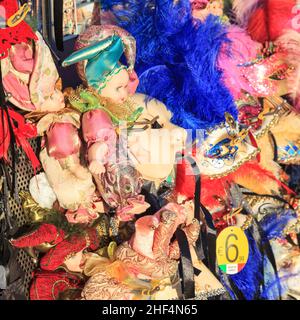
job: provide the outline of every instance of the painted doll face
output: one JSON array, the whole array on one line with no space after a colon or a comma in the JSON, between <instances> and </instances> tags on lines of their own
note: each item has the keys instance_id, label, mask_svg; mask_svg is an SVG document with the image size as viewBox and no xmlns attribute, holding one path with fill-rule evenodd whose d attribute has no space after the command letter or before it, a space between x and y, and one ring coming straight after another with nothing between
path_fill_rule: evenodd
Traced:
<instances>
[{"instance_id":1,"label":"painted doll face","mask_svg":"<svg viewBox=\"0 0 300 320\"><path fill-rule=\"evenodd\" d=\"M118 73L112 76L108 81L106 87L104 87L101 91L101 96L111 99L114 103L121 104L125 102L128 98L129 94L129 75L127 71L128 70L123 69Z\"/></svg>"}]
</instances>

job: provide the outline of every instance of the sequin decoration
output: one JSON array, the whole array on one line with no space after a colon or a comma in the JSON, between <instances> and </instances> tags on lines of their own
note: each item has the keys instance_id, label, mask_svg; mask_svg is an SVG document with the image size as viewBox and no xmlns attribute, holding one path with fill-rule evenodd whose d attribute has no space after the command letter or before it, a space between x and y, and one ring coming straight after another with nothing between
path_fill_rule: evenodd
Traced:
<instances>
[{"instance_id":1,"label":"sequin decoration","mask_svg":"<svg viewBox=\"0 0 300 320\"><path fill-rule=\"evenodd\" d=\"M258 95L263 97L276 94L280 87L281 81L286 79L288 74L290 70L290 66L283 62L283 57L281 53L276 53L271 56L264 59L261 59L254 63L249 66L245 66L241 67L241 72L246 81L250 84L249 85Z\"/></svg>"},{"instance_id":2,"label":"sequin decoration","mask_svg":"<svg viewBox=\"0 0 300 320\"><path fill-rule=\"evenodd\" d=\"M292 142L289 142L289 144L283 147L278 147L278 160L280 163L299 164L300 164L300 141L296 144Z\"/></svg>"}]
</instances>

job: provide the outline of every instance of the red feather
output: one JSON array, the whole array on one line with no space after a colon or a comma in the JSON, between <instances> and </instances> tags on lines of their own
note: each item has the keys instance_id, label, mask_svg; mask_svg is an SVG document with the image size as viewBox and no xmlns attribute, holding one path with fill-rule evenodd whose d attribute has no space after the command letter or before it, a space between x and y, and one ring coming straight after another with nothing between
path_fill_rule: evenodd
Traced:
<instances>
[{"instance_id":1,"label":"red feather","mask_svg":"<svg viewBox=\"0 0 300 320\"><path fill-rule=\"evenodd\" d=\"M265 0L261 6L254 11L249 20L248 27L247 29L253 40L263 43L267 41L273 41L283 34L286 29L292 29L292 20L295 16L295 10L293 10L297 4L297 0Z\"/></svg>"}]
</instances>

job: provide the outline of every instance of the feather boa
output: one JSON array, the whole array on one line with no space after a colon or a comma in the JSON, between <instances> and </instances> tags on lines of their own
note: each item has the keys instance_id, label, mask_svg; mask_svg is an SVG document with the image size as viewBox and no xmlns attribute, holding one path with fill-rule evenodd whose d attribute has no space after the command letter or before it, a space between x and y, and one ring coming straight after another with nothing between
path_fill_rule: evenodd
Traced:
<instances>
[{"instance_id":1,"label":"feather boa","mask_svg":"<svg viewBox=\"0 0 300 320\"><path fill-rule=\"evenodd\" d=\"M249 161L228 177L233 178L234 182L255 193L260 194L271 194L275 191L278 195L281 188L285 189L290 195L295 193L291 190L284 184L280 181L269 171L261 167L258 163L253 161Z\"/></svg>"},{"instance_id":2,"label":"feather boa","mask_svg":"<svg viewBox=\"0 0 300 320\"><path fill-rule=\"evenodd\" d=\"M297 215L294 211L290 210L282 210L281 214L275 213L269 214L263 218L260 222L260 224L264 232L265 236L268 240L277 239L285 239L284 230L289 223L293 222L297 219ZM288 291L287 280L294 277L299 277L299 274L294 274L290 272L286 269L281 276L277 279L273 277L273 272L271 266L267 260L263 263L265 263L265 270L268 272L265 272L265 283L266 285L264 290L262 293L262 298L271 300L278 299L279 295L278 286L280 286L282 295Z\"/></svg>"},{"instance_id":3,"label":"feather boa","mask_svg":"<svg viewBox=\"0 0 300 320\"><path fill-rule=\"evenodd\" d=\"M285 188L288 192L292 193L292 191L280 181L270 172L261 167L258 163L251 161L241 166L239 169L223 178L213 179L203 175L201 177L201 201L207 208L211 209L219 207L220 203L215 197L216 195L226 200L228 196L228 190L230 185L234 183L238 184L257 194L271 194L274 192L279 193L280 187ZM190 164L184 161L182 163L177 165L176 176L176 184L175 188L176 192L182 195L189 199L194 199L195 183L195 178L191 170Z\"/></svg>"},{"instance_id":4,"label":"feather boa","mask_svg":"<svg viewBox=\"0 0 300 320\"><path fill-rule=\"evenodd\" d=\"M211 127L224 121L224 113L228 112L237 118L237 111L233 98L223 82L222 77L222 72L217 65L217 61L222 45L228 41L226 28L220 21L218 17L209 16L204 23L194 20L191 15L190 0L181 1L174 5L172 0L159 0L155 1L145 0L138 2L130 0L121 2L126 4L126 10L111 8L117 17L119 25L128 31L135 37L137 44L136 70L140 79L138 91L163 102L173 114L172 122L186 129L194 129Z\"/></svg>"}]
</instances>

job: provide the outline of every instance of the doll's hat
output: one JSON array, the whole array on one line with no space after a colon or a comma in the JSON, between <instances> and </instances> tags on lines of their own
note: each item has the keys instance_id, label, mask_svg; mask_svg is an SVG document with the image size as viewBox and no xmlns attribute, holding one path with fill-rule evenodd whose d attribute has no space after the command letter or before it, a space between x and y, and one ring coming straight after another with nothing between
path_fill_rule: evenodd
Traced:
<instances>
[{"instance_id":1,"label":"doll's hat","mask_svg":"<svg viewBox=\"0 0 300 320\"><path fill-rule=\"evenodd\" d=\"M94 87L92 88L98 89L100 84L105 82L108 77L113 74L118 72L120 65L119 61L124 51L123 43L120 37L113 35L113 36L77 51L72 54L61 64L65 67L82 61L87 61L85 69L85 75L88 85Z\"/></svg>"},{"instance_id":2,"label":"doll's hat","mask_svg":"<svg viewBox=\"0 0 300 320\"><path fill-rule=\"evenodd\" d=\"M93 25L87 29L84 33L79 36L74 47L76 51L63 62L62 66L68 66L76 63L78 75L85 84L99 89L99 84L105 82L108 76L121 69L119 61L123 53L126 58L129 72L134 69L136 54L136 43L134 38L126 31L117 26L107 25Z\"/></svg>"},{"instance_id":3,"label":"doll's hat","mask_svg":"<svg viewBox=\"0 0 300 320\"><path fill-rule=\"evenodd\" d=\"M30 27L24 20L27 14L30 10L30 6L26 3L20 7L17 0L0 0L0 36L1 40L0 49L0 59L5 59L8 55L9 49L14 45L18 43L26 43L32 40L38 40L34 32Z\"/></svg>"},{"instance_id":4,"label":"doll's hat","mask_svg":"<svg viewBox=\"0 0 300 320\"><path fill-rule=\"evenodd\" d=\"M64 271L58 271L54 272L50 271L38 270L33 273L33 280L30 289L30 300L58 300L60 294L68 290L73 289L80 289L82 286L82 282L81 278L73 274L68 273Z\"/></svg>"},{"instance_id":5,"label":"doll's hat","mask_svg":"<svg viewBox=\"0 0 300 320\"><path fill-rule=\"evenodd\" d=\"M94 250L98 249L99 243L99 237L95 229L87 229L85 234L75 234L66 239L58 244L44 255L40 261L40 265L41 269L49 271L54 271L60 267L62 267L65 261L66 261L77 253L85 249L89 249Z\"/></svg>"}]
</instances>

